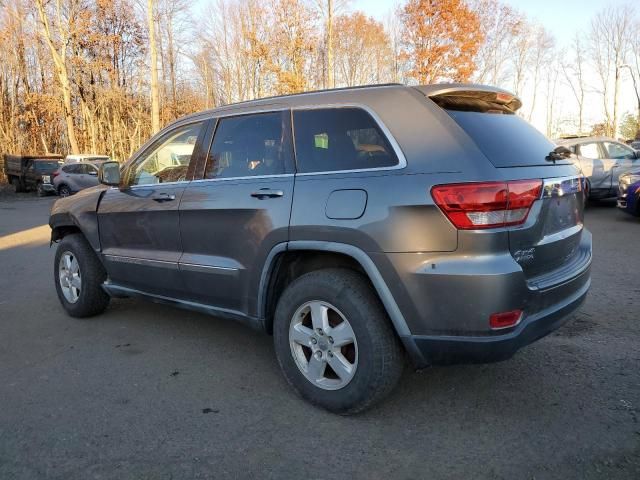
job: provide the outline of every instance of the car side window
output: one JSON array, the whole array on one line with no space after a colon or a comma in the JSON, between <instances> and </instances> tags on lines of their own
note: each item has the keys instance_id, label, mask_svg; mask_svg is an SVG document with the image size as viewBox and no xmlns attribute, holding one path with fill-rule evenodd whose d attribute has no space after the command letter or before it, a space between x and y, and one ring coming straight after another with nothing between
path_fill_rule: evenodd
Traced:
<instances>
[{"instance_id":1,"label":"car side window","mask_svg":"<svg viewBox=\"0 0 640 480\"><path fill-rule=\"evenodd\" d=\"M76 164L72 164L74 165L68 165L63 168L64 172L68 174L77 174L81 173L80 169L82 165Z\"/></svg>"},{"instance_id":2,"label":"car side window","mask_svg":"<svg viewBox=\"0 0 640 480\"><path fill-rule=\"evenodd\" d=\"M361 108L326 108L295 111L293 116L297 166L299 172L316 172L365 169L396 166L399 162L388 140L371 115Z\"/></svg>"},{"instance_id":3,"label":"car side window","mask_svg":"<svg viewBox=\"0 0 640 480\"><path fill-rule=\"evenodd\" d=\"M127 176L127 184L131 186L184 181L186 180L187 171L192 158L197 139L204 130L204 121L179 127L167 133L162 137L147 151L142 154L129 169Z\"/></svg>"},{"instance_id":4,"label":"car side window","mask_svg":"<svg viewBox=\"0 0 640 480\"><path fill-rule=\"evenodd\" d=\"M242 177L285 174L287 164L292 164L292 150L289 129L289 111L251 114L219 119L212 146L210 150L205 171L205 179Z\"/></svg>"},{"instance_id":5,"label":"car side window","mask_svg":"<svg viewBox=\"0 0 640 480\"><path fill-rule=\"evenodd\" d=\"M605 149L607 153L607 158L612 159L630 159L635 158L635 154L632 149L626 146L619 143L609 142L604 142Z\"/></svg>"},{"instance_id":6,"label":"car side window","mask_svg":"<svg viewBox=\"0 0 640 480\"><path fill-rule=\"evenodd\" d=\"M579 154L584 157L591 159L603 159L598 143L596 142L592 143L587 143L579 145Z\"/></svg>"}]
</instances>

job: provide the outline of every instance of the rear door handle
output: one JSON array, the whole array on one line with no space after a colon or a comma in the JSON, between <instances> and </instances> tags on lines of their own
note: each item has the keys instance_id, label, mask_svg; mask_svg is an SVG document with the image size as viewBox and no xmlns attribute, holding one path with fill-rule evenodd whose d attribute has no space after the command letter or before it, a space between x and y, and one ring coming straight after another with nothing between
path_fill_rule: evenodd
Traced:
<instances>
[{"instance_id":1,"label":"rear door handle","mask_svg":"<svg viewBox=\"0 0 640 480\"><path fill-rule=\"evenodd\" d=\"M153 200L157 202L165 202L172 201L176 198L174 194L161 193L152 197L152 201Z\"/></svg>"},{"instance_id":2,"label":"rear door handle","mask_svg":"<svg viewBox=\"0 0 640 480\"><path fill-rule=\"evenodd\" d=\"M251 194L252 197L260 199L283 197L285 193L281 190L274 190L267 188L263 188L259 190L252 193Z\"/></svg>"}]
</instances>

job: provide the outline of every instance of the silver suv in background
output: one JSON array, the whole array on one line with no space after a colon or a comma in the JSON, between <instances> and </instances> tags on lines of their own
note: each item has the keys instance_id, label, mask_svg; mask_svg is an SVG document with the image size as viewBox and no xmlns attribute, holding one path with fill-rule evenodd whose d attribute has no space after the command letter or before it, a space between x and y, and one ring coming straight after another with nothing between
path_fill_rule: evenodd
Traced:
<instances>
[{"instance_id":1,"label":"silver suv in background","mask_svg":"<svg viewBox=\"0 0 640 480\"><path fill-rule=\"evenodd\" d=\"M620 175L640 166L640 153L627 145L612 139L604 137L575 137L573 138L564 138L556 140L556 144L567 148L571 151L573 160L586 178L586 195L592 199L601 199L618 197L618 182Z\"/></svg>"},{"instance_id":2,"label":"silver suv in background","mask_svg":"<svg viewBox=\"0 0 640 480\"><path fill-rule=\"evenodd\" d=\"M117 162L105 162L99 172L103 185L56 202L49 217L53 242L59 242L54 263L54 280L60 302L70 316L85 317L105 311L112 296L137 296L238 321L273 335L276 356L286 379L300 395L313 403L342 414L360 412L388 394L399 380L407 355L415 367L460 362L485 362L508 359L520 348L552 332L580 305L590 287L591 235L583 225L583 196L580 172L569 159L547 160L556 146L515 113L522 102L508 92L487 86L445 84L415 87L388 85L334 90L251 101L194 114L169 125L142 147L122 168ZM180 146L180 164L159 162L159 152L171 151Z\"/></svg>"},{"instance_id":3,"label":"silver suv in background","mask_svg":"<svg viewBox=\"0 0 640 480\"><path fill-rule=\"evenodd\" d=\"M104 162L82 162L80 163L72 163L61 166L53 175L53 184L55 191L59 196L64 197L74 194L83 189L95 186L99 184L98 177L99 166Z\"/></svg>"}]
</instances>

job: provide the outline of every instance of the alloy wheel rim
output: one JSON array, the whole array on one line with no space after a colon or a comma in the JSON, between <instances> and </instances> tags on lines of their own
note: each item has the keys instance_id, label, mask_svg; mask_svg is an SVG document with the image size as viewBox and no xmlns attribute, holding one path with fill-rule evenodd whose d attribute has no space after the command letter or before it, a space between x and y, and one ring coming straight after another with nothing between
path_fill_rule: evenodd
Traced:
<instances>
[{"instance_id":1,"label":"alloy wheel rim","mask_svg":"<svg viewBox=\"0 0 640 480\"><path fill-rule=\"evenodd\" d=\"M70 303L76 303L78 300L80 295L82 282L80 268L77 259L73 253L67 251L62 254L59 263L59 283L63 294L66 300Z\"/></svg>"},{"instance_id":2,"label":"alloy wheel rim","mask_svg":"<svg viewBox=\"0 0 640 480\"><path fill-rule=\"evenodd\" d=\"M62 187L60 190L60 195L61 197L65 197L69 196L69 189L66 187Z\"/></svg>"},{"instance_id":3,"label":"alloy wheel rim","mask_svg":"<svg viewBox=\"0 0 640 480\"><path fill-rule=\"evenodd\" d=\"M306 379L314 385L325 390L337 390L345 387L354 378L358 364L358 347L354 331L346 318L336 307L325 301L314 300L305 303L297 309L290 323L289 340L291 351L297 366Z\"/></svg>"}]
</instances>

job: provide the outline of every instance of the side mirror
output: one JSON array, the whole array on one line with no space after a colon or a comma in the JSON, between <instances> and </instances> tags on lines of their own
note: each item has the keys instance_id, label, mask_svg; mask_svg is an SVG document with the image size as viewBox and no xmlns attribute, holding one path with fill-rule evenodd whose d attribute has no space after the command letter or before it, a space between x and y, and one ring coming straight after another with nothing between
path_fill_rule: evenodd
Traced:
<instances>
[{"instance_id":1,"label":"side mirror","mask_svg":"<svg viewBox=\"0 0 640 480\"><path fill-rule=\"evenodd\" d=\"M100 165L98 175L98 179L100 183L110 186L120 186L120 164L114 161L110 161L104 163Z\"/></svg>"}]
</instances>

